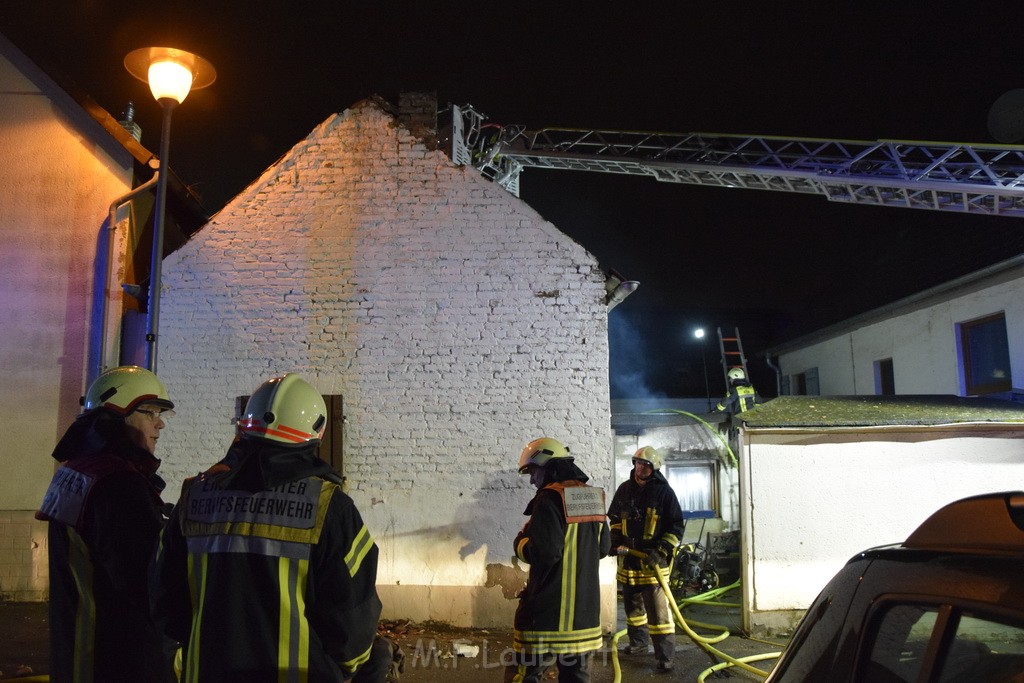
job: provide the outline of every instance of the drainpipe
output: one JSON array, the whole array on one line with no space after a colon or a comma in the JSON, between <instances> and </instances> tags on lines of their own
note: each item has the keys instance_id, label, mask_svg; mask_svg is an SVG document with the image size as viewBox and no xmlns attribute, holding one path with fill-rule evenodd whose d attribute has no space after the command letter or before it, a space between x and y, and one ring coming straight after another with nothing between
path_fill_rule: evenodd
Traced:
<instances>
[{"instance_id":1,"label":"drainpipe","mask_svg":"<svg viewBox=\"0 0 1024 683\"><path fill-rule=\"evenodd\" d=\"M98 357L98 366L91 369L90 375L87 379L86 386L90 385L92 381L107 369L107 346L109 330L108 320L109 294L113 256L114 242L113 235L116 229L116 216L118 208L135 197L149 190L158 183L158 173L154 172L153 178L114 200L110 205L108 211L108 230L109 230L106 266L101 317L101 334L100 351Z\"/></svg>"},{"instance_id":2,"label":"drainpipe","mask_svg":"<svg viewBox=\"0 0 1024 683\"><path fill-rule=\"evenodd\" d=\"M767 365L775 372L776 376L776 396L781 395L781 369L776 365L772 361L771 355L765 355Z\"/></svg>"}]
</instances>

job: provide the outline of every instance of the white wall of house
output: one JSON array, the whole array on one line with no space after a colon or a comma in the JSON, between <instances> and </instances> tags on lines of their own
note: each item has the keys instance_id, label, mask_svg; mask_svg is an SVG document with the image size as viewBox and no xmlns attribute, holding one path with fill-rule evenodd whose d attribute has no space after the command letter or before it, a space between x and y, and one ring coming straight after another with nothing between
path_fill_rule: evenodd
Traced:
<instances>
[{"instance_id":1,"label":"white wall of house","mask_svg":"<svg viewBox=\"0 0 1024 683\"><path fill-rule=\"evenodd\" d=\"M839 324L836 334L779 354L779 366L783 376L791 376L816 367L821 395L875 395L875 361L892 358L895 389L897 394L942 394L965 395L957 340L958 324L1001 312L1005 314L1010 353L1010 370L1014 387L1024 387L1024 268L1019 268L904 306L895 306L873 318L869 313L864 321L845 329Z\"/></svg>"},{"instance_id":2,"label":"white wall of house","mask_svg":"<svg viewBox=\"0 0 1024 683\"><path fill-rule=\"evenodd\" d=\"M324 394L343 396L346 416L344 472L350 492L381 549L378 583L388 617L435 619L462 625L509 625L524 567L514 566L512 542L534 490L515 473L518 456L526 441L544 435L564 440L594 483L610 489L613 469L609 407L607 316L603 276L593 256L519 200L414 138L374 101L366 101L323 122L164 262L160 329L160 373L179 409L161 440L162 470L173 486L221 458L232 437L236 397L249 394L264 378L290 370L304 375ZM604 561L606 624L614 620L614 562Z\"/></svg>"},{"instance_id":3,"label":"white wall of house","mask_svg":"<svg viewBox=\"0 0 1024 683\"><path fill-rule=\"evenodd\" d=\"M1024 424L973 424L944 427L878 427L867 429L744 429L740 459L741 485L744 627L754 632L790 631L825 583L852 557L867 547L900 542L940 506L969 495L1006 490L1024 490Z\"/></svg>"},{"instance_id":4,"label":"white wall of house","mask_svg":"<svg viewBox=\"0 0 1024 683\"><path fill-rule=\"evenodd\" d=\"M79 412L91 354L98 350L89 335L97 332L97 252L105 259L106 239L103 230L110 202L130 189L132 161L128 153L60 89L0 36L0 245L0 364L4 369L4 391L0 393L0 460L4 474L0 480L0 598L22 600L44 599L47 588L46 525L32 519L55 468L50 455L57 440Z\"/></svg>"}]
</instances>

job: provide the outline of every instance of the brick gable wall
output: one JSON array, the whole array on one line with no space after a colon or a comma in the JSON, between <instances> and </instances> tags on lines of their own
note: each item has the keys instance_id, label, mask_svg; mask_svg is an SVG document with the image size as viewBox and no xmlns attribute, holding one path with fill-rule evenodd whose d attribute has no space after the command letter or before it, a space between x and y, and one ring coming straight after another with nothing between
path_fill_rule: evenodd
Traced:
<instances>
[{"instance_id":1,"label":"brick gable wall","mask_svg":"<svg viewBox=\"0 0 1024 683\"><path fill-rule=\"evenodd\" d=\"M172 486L221 457L233 433L234 397L249 394L264 378L287 370L301 373L323 393L343 395L346 415L345 471L350 491L381 548L379 583L387 614L479 626L508 623L515 602L487 580L508 568L512 541L533 490L514 473L518 453L527 440L542 435L563 439L598 484L611 487L612 463L608 391L607 317L603 276L593 256L515 197L420 143L377 104L369 100L323 122L165 262L160 335L160 373L180 409L162 437L159 455Z\"/></svg>"}]
</instances>

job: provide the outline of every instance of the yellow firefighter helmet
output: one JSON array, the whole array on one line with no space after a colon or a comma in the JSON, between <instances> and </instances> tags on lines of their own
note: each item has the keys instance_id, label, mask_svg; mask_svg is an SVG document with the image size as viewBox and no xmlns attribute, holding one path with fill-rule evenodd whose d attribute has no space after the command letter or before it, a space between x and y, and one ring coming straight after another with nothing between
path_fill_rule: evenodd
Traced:
<instances>
[{"instance_id":1,"label":"yellow firefighter helmet","mask_svg":"<svg viewBox=\"0 0 1024 683\"><path fill-rule=\"evenodd\" d=\"M321 394L297 374L289 373L267 380L252 394L238 423L238 427L243 436L255 437L288 444L296 444L320 441L326 428L327 418L326 404Z\"/></svg>"},{"instance_id":2,"label":"yellow firefighter helmet","mask_svg":"<svg viewBox=\"0 0 1024 683\"><path fill-rule=\"evenodd\" d=\"M658 450L651 446L644 446L637 450L632 459L634 463L639 460L650 464L654 470L659 470L662 463L662 459Z\"/></svg>"},{"instance_id":3,"label":"yellow firefighter helmet","mask_svg":"<svg viewBox=\"0 0 1024 683\"><path fill-rule=\"evenodd\" d=\"M99 408L105 408L119 415L128 415L143 403L156 405L166 410L174 409L174 405L169 398L166 388L156 375L147 369L136 366L120 366L107 370L95 379L89 387L83 400L84 411L89 411Z\"/></svg>"},{"instance_id":4,"label":"yellow firefighter helmet","mask_svg":"<svg viewBox=\"0 0 1024 683\"><path fill-rule=\"evenodd\" d=\"M520 456L518 470L520 474L525 473L531 464L543 467L551 460L557 458L563 458L571 461L575 458L570 455L568 447L556 440L549 438L539 438L527 443Z\"/></svg>"}]
</instances>

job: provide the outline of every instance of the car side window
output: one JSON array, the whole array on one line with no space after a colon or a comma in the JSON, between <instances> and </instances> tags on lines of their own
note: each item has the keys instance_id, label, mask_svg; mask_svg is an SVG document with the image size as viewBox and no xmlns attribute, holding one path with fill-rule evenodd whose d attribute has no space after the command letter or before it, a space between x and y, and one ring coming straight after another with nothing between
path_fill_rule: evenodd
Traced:
<instances>
[{"instance_id":1,"label":"car side window","mask_svg":"<svg viewBox=\"0 0 1024 683\"><path fill-rule=\"evenodd\" d=\"M874 640L870 650L870 657L860 669L858 680L864 683L912 683L918 680L938 616L938 607L906 604L892 604L884 610L874 634Z\"/></svg>"},{"instance_id":2,"label":"car side window","mask_svg":"<svg viewBox=\"0 0 1024 683\"><path fill-rule=\"evenodd\" d=\"M857 680L863 683L912 683L919 680L923 671L931 671L928 680L944 683L1016 683L1024 681L1024 624L1007 623L992 615L984 615L947 606L894 603L885 607L875 621L876 625L868 634L872 639L869 656L858 669ZM946 648L937 647L951 631ZM932 663L927 660L939 653L939 661ZM948 619L939 618L943 612L948 612Z\"/></svg>"},{"instance_id":3,"label":"car side window","mask_svg":"<svg viewBox=\"0 0 1024 683\"><path fill-rule=\"evenodd\" d=\"M1004 683L1024 681L1024 625L1003 623L977 614L963 613L956 624L956 633L944 660L938 668L939 674L935 678L943 683L975 682L984 683Z\"/></svg>"}]
</instances>

